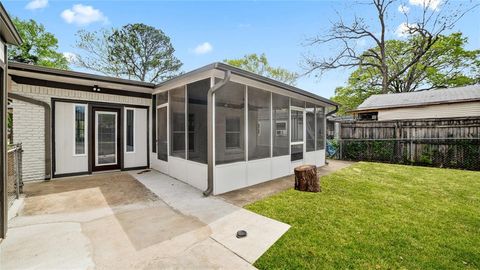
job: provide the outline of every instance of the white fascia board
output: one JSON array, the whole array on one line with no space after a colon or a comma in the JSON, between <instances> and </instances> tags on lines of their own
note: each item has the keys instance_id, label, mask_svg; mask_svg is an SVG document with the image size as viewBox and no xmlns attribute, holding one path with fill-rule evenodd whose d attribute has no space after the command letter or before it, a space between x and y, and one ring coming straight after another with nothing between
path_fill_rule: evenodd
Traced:
<instances>
[{"instance_id":1,"label":"white fascia board","mask_svg":"<svg viewBox=\"0 0 480 270\"><path fill-rule=\"evenodd\" d=\"M134 92L145 93L149 94L152 93L152 88L128 85L119 84L106 82L87 79L74 78L66 77L59 75L52 75L26 71L20 70L9 69L8 72L10 75L14 75L24 77L50 81L67 83L72 84L83 85L88 86L97 85L101 88L115 89Z\"/></svg>"},{"instance_id":2,"label":"white fascia board","mask_svg":"<svg viewBox=\"0 0 480 270\"><path fill-rule=\"evenodd\" d=\"M210 78L214 76L216 70L212 69L213 70L208 70L195 74L193 74L184 78L177 80L173 80L162 85L154 89L153 94L156 94L164 92L182 86L198 81L205 79ZM223 74L222 77L220 78L223 78Z\"/></svg>"}]
</instances>

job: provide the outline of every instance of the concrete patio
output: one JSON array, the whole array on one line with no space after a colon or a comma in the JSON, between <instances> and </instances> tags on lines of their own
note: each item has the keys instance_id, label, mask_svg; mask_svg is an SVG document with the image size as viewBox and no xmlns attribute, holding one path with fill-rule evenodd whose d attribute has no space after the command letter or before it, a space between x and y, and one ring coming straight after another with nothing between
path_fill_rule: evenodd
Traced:
<instances>
[{"instance_id":1,"label":"concrete patio","mask_svg":"<svg viewBox=\"0 0 480 270\"><path fill-rule=\"evenodd\" d=\"M0 247L2 269L122 269L209 268L250 269L254 268L251 264L288 230L289 225L261 216L214 197L205 198L199 190L156 171L151 171L140 173L133 171L128 173L110 173L28 184L25 188L26 195L24 208L19 215L11 220L7 237ZM246 238L236 239L235 234L240 228L249 232Z\"/></svg>"}]
</instances>

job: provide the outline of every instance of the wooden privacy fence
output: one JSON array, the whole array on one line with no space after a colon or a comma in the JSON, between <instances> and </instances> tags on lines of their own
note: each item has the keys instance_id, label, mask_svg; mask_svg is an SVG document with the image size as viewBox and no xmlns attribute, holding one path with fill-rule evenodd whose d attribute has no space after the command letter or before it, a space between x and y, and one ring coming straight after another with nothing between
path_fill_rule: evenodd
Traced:
<instances>
[{"instance_id":1,"label":"wooden privacy fence","mask_svg":"<svg viewBox=\"0 0 480 270\"><path fill-rule=\"evenodd\" d=\"M341 159L352 160L377 161L393 163L422 165L476 170L480 170L480 118L453 118L451 119L429 119L386 121L366 121L344 122L340 123L339 137L337 143L337 157Z\"/></svg>"}]
</instances>

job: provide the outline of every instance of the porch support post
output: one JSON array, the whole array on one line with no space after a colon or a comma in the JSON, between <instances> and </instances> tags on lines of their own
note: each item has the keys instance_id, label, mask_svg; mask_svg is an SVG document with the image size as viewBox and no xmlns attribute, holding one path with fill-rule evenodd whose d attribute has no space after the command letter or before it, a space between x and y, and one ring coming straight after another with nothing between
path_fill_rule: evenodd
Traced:
<instances>
[{"instance_id":1,"label":"porch support post","mask_svg":"<svg viewBox=\"0 0 480 270\"><path fill-rule=\"evenodd\" d=\"M214 132L214 123L213 119L214 115L213 112L214 108L213 99L213 95L216 91L220 89L230 80L231 76L231 72L228 70L225 71L224 79L218 83L213 85L209 90L207 94L207 133L208 137L207 144L207 164L208 168L207 189L203 192L204 196L209 196L213 191L213 181L214 159L214 138L213 140Z\"/></svg>"}]
</instances>

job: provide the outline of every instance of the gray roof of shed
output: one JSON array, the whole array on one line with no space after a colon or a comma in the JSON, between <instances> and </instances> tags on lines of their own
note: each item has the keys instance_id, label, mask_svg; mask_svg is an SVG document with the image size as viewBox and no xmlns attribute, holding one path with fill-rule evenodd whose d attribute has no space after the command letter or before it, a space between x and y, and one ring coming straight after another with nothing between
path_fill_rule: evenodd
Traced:
<instances>
[{"instance_id":1,"label":"gray roof of shed","mask_svg":"<svg viewBox=\"0 0 480 270\"><path fill-rule=\"evenodd\" d=\"M353 111L361 111L365 110L389 108L408 107L446 103L467 102L469 101L480 100L480 84L467 86L451 88L429 90L413 92L389 94L373 95L368 98Z\"/></svg>"}]
</instances>

